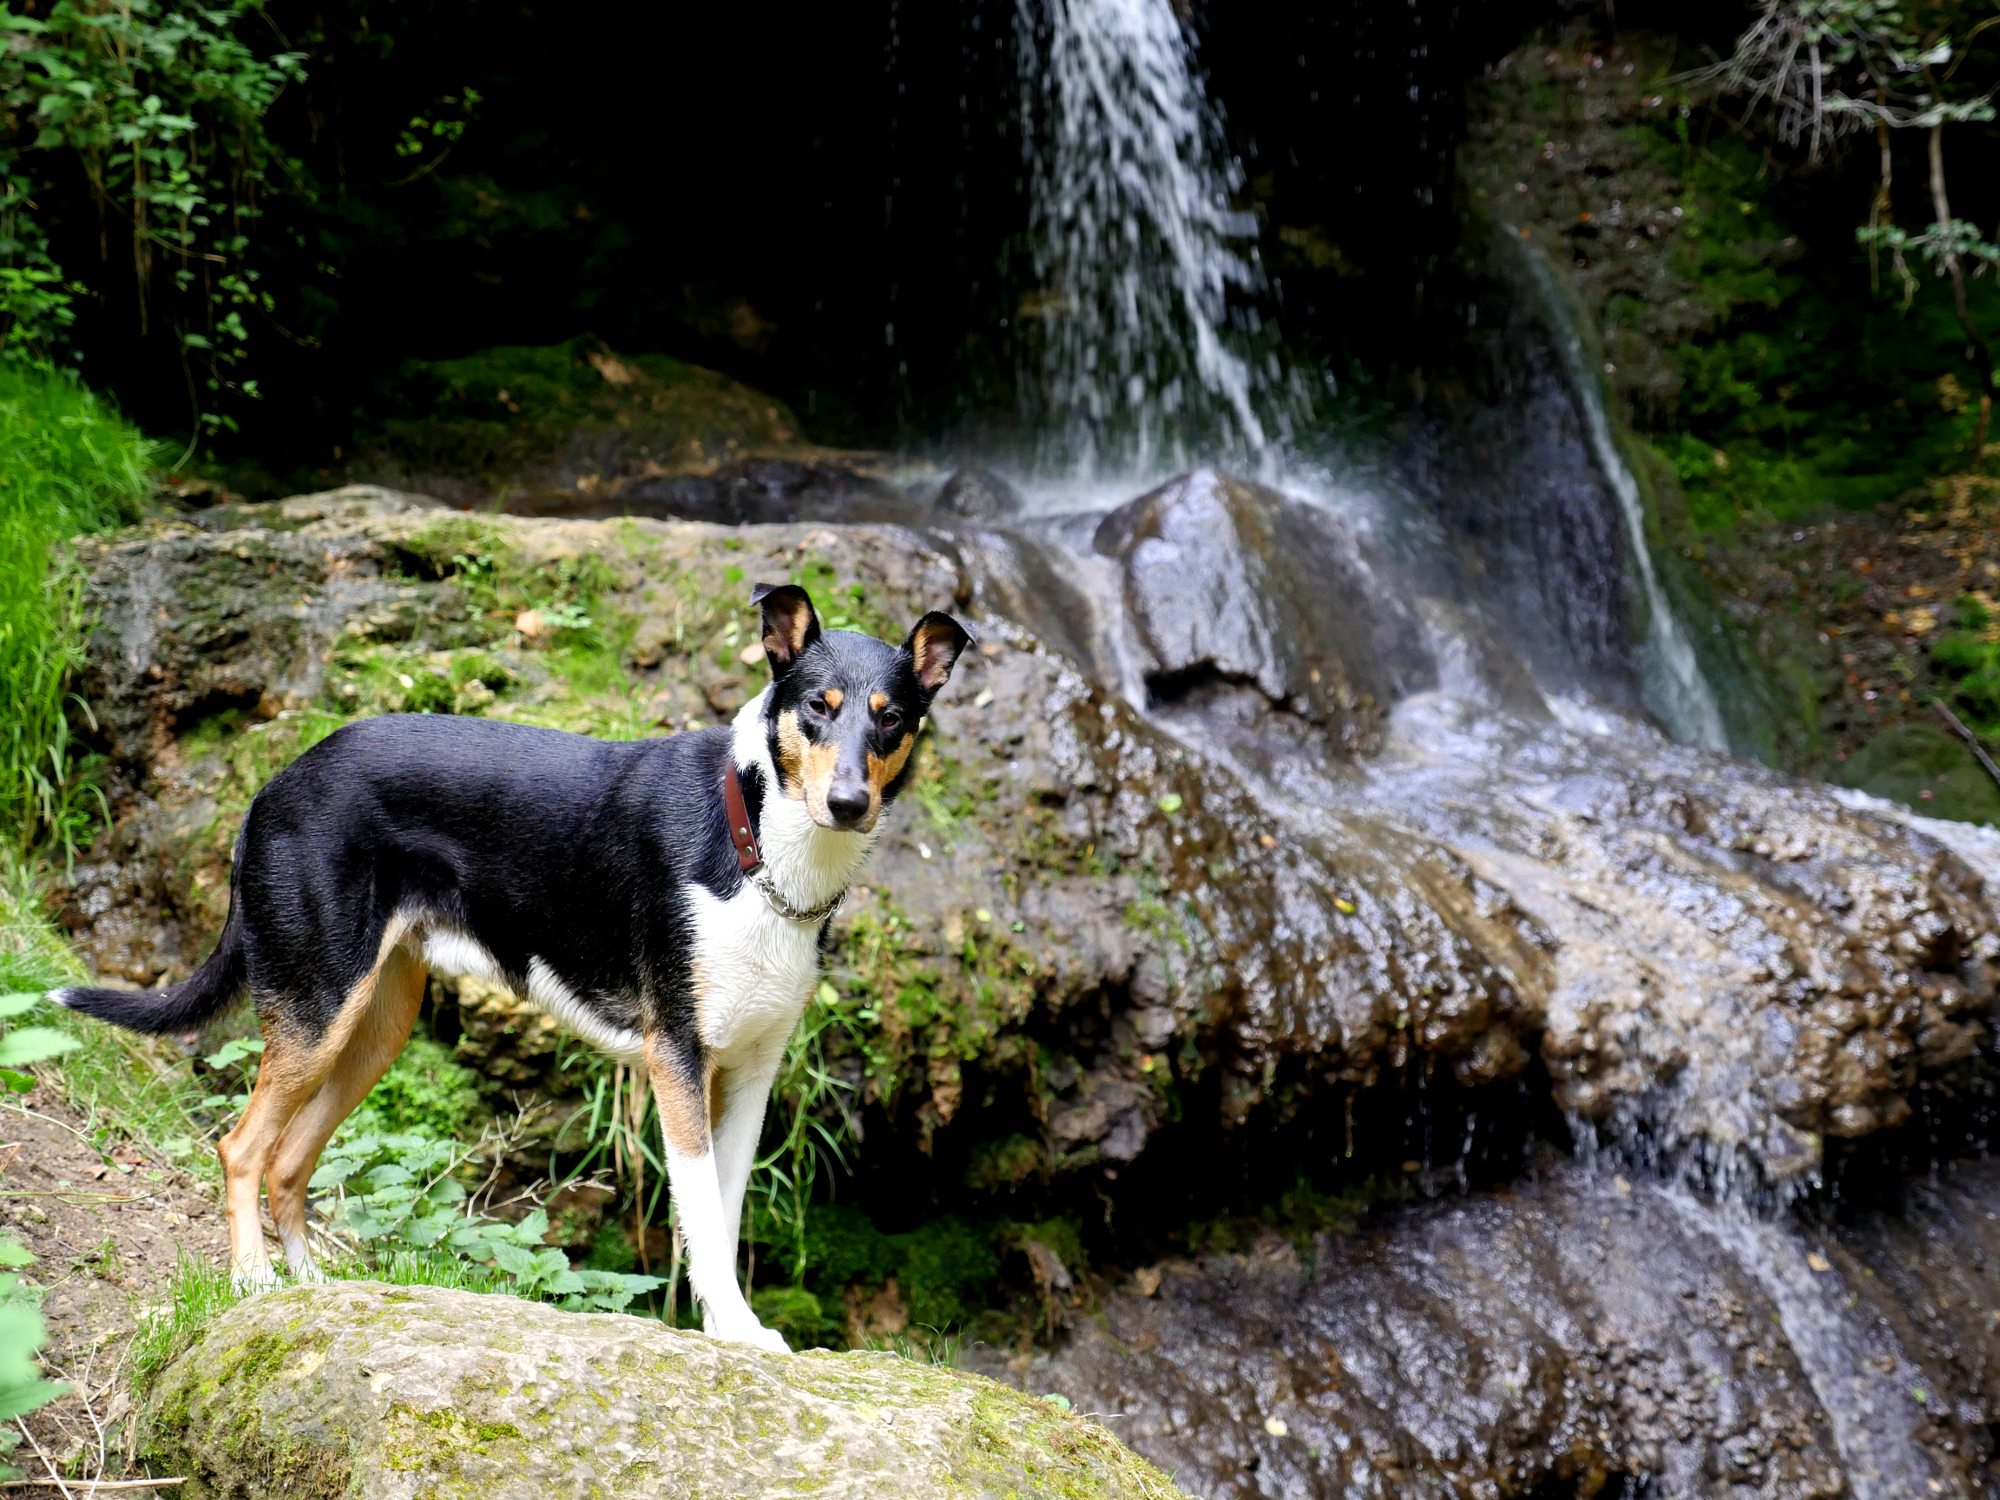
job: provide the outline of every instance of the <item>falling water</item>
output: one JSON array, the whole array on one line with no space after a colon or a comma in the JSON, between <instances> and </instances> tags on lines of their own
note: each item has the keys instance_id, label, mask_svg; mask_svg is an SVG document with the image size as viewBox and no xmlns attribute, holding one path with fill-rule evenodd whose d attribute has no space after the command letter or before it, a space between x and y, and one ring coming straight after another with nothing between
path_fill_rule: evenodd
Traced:
<instances>
[{"instance_id":1,"label":"falling water","mask_svg":"<svg viewBox=\"0 0 2000 1500\"><path fill-rule=\"evenodd\" d=\"M1644 699L1677 740L1715 749L1729 749L1721 714L1686 631L1660 583L1645 531L1645 511L1638 481L1620 453L1612 433L1601 382L1590 361L1567 298L1545 257L1525 243L1521 248L1561 353L1582 415L1591 454L1613 492L1626 525L1633 573L1646 607L1646 628L1640 651L1641 685Z\"/></svg>"},{"instance_id":2,"label":"falling water","mask_svg":"<svg viewBox=\"0 0 2000 1500\"><path fill-rule=\"evenodd\" d=\"M1284 384L1274 347L1263 339L1254 301L1266 288L1255 246L1255 218L1230 206L1242 172L1224 154L1218 119L1191 64L1190 41L1169 0L1020 0L1024 133L1029 145L1033 200L1030 240L1039 289L1021 302L1021 317L1041 324L1042 367L1024 373L1023 405L1040 436L1039 466L1074 475L1156 474L1210 460L1251 469L1288 424Z\"/></svg>"},{"instance_id":3,"label":"falling water","mask_svg":"<svg viewBox=\"0 0 2000 1500\"><path fill-rule=\"evenodd\" d=\"M1908 1378L1893 1379L1888 1372L1911 1368L1906 1354L1880 1319L1852 1312L1854 1301L1829 1262L1814 1255L1804 1235L1785 1221L1762 1218L1730 1204L1710 1205L1671 1188L1662 1197L1692 1230L1710 1236L1763 1287L1832 1428L1854 1500L1896 1500L1941 1492L1928 1459L1913 1437Z\"/></svg>"}]
</instances>

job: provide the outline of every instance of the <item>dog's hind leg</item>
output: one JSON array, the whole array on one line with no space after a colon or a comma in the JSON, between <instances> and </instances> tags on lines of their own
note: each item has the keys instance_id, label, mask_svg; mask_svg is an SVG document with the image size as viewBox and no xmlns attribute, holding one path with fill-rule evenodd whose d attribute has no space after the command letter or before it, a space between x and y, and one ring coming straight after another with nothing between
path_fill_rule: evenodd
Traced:
<instances>
[{"instance_id":1,"label":"dog's hind leg","mask_svg":"<svg viewBox=\"0 0 2000 1500\"><path fill-rule=\"evenodd\" d=\"M259 1189L268 1159L288 1125L323 1082L331 1057L325 1038L313 1039L280 1022L266 1027L264 1048L250 1101L235 1126L217 1142L225 1180L225 1199L231 1246L231 1269L238 1284L265 1285L275 1281L258 1213Z\"/></svg>"},{"instance_id":2,"label":"dog's hind leg","mask_svg":"<svg viewBox=\"0 0 2000 1500\"><path fill-rule=\"evenodd\" d=\"M291 1273L302 1279L316 1276L306 1230L307 1191L311 1175L328 1140L391 1066L407 1042L423 998L427 970L407 942L390 949L377 968L366 1007L345 1030L345 1046L331 1061L323 1083L286 1126L267 1164L270 1205Z\"/></svg>"},{"instance_id":3,"label":"dog's hind leg","mask_svg":"<svg viewBox=\"0 0 2000 1500\"><path fill-rule=\"evenodd\" d=\"M710 1125L708 1067L697 1043L681 1044L656 1034L645 1039L645 1053L662 1123L672 1195L688 1256L690 1283L704 1310L706 1328L717 1337L782 1353L787 1349L782 1336L760 1324L746 1302L734 1276L733 1235L725 1213L723 1192Z\"/></svg>"}]
</instances>

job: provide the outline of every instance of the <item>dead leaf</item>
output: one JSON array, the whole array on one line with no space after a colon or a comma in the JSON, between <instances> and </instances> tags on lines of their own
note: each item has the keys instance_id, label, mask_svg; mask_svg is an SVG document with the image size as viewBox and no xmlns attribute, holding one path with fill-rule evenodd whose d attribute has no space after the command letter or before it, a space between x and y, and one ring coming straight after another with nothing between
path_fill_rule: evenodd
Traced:
<instances>
[{"instance_id":1,"label":"dead leaf","mask_svg":"<svg viewBox=\"0 0 2000 1500\"><path fill-rule=\"evenodd\" d=\"M542 634L545 627L542 613L537 609L530 609L517 614L514 623L514 629L524 637L531 640Z\"/></svg>"},{"instance_id":2,"label":"dead leaf","mask_svg":"<svg viewBox=\"0 0 2000 1500\"><path fill-rule=\"evenodd\" d=\"M1809 1268L1815 1272L1826 1272L1832 1269L1830 1261L1816 1250L1808 1253L1806 1258Z\"/></svg>"}]
</instances>

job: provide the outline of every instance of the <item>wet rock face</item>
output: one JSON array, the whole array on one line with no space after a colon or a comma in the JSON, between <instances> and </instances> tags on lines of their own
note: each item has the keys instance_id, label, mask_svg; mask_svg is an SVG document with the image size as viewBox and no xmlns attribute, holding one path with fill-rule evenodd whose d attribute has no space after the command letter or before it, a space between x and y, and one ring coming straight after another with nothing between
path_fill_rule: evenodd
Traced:
<instances>
[{"instance_id":1,"label":"wet rock face","mask_svg":"<svg viewBox=\"0 0 2000 1500\"><path fill-rule=\"evenodd\" d=\"M973 520L992 520L1016 515L1024 508L1020 495L1006 479L992 471L980 468L964 468L956 471L946 479L933 503L937 511L947 515Z\"/></svg>"},{"instance_id":2,"label":"wet rock face","mask_svg":"<svg viewBox=\"0 0 2000 1500\"><path fill-rule=\"evenodd\" d=\"M454 590L398 579L382 545L352 530L335 541L296 534L310 520L427 508L434 503L370 486L353 486L308 513L300 506L277 527L225 530L244 507L222 507L203 516L206 533L190 529L134 540L85 541L79 556L91 579L84 605L96 622L80 686L115 756L128 763L145 764L167 747L184 716L232 704L276 711L311 701L319 691L328 648L342 629L356 628L388 638L407 638L421 625L433 632L465 612Z\"/></svg>"},{"instance_id":3,"label":"wet rock face","mask_svg":"<svg viewBox=\"0 0 2000 1500\"><path fill-rule=\"evenodd\" d=\"M927 1497L966 1494L1171 1500L1180 1492L1093 1423L976 1376L879 1353L768 1355L626 1315L579 1315L502 1296L358 1282L264 1294L237 1305L155 1380L141 1415L141 1457L192 1482L190 1494L230 1500L285 1494L382 1500L419 1494L483 1494L498 1500L565 1500L613 1493L627 1497L754 1496L803 1491L838 1497Z\"/></svg>"},{"instance_id":4,"label":"wet rock face","mask_svg":"<svg viewBox=\"0 0 2000 1500\"><path fill-rule=\"evenodd\" d=\"M1549 1180L1478 1200L1398 1211L1352 1237L1320 1236L1304 1254L1275 1237L1248 1255L1169 1264L1114 1299L1059 1352L1007 1365L990 1351L977 1358L1030 1390L1063 1392L1081 1409L1119 1413L1113 1429L1200 1496L1333 1497L1655 1493L1680 1497L1872 1497L1985 1494L1996 1476L1989 1423L2000 1407L1993 1374L2000 1350L1990 1311L2000 1293L2000 1172L1986 1165L1920 1188L1908 1216L1835 1231L1793 1229L1714 1208L1672 1189L1566 1170Z\"/></svg>"}]
</instances>

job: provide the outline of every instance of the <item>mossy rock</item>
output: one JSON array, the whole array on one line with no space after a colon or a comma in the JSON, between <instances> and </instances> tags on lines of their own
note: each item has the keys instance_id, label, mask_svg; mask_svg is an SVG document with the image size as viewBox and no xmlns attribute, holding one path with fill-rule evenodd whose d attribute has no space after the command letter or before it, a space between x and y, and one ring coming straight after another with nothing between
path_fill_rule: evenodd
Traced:
<instances>
[{"instance_id":1,"label":"mossy rock","mask_svg":"<svg viewBox=\"0 0 2000 1500\"><path fill-rule=\"evenodd\" d=\"M240 1302L155 1380L142 1405L139 1453L157 1471L187 1475L186 1497L480 1497L484 1500L556 1500L574 1497L870 1496L1125 1497L1170 1500L1181 1492L1099 1426L1044 1401L967 1373L877 1352L770 1355L628 1315L576 1315L511 1298L445 1289L355 1282L280 1291Z\"/></svg>"},{"instance_id":2,"label":"mossy rock","mask_svg":"<svg viewBox=\"0 0 2000 1500\"><path fill-rule=\"evenodd\" d=\"M584 337L554 345L496 347L453 360L409 361L379 395L382 418L364 437L349 471L354 478L389 483L468 506L527 505L543 514L564 497L574 504L606 499L634 480L712 472L716 466L753 456L827 457L805 440L799 420L782 401L722 375L666 356L618 354L594 338Z\"/></svg>"}]
</instances>

